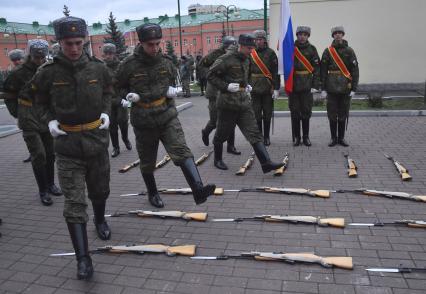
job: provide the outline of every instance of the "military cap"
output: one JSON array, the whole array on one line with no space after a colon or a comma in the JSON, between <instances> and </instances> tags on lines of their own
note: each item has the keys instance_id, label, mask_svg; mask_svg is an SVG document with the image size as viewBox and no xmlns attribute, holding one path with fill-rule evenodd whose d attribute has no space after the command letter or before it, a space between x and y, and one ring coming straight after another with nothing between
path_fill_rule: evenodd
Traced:
<instances>
[{"instance_id":1,"label":"military cap","mask_svg":"<svg viewBox=\"0 0 426 294\"><path fill-rule=\"evenodd\" d=\"M240 33L238 42L240 45L247 46L251 46L255 47L255 39L254 35L250 34L241 34Z\"/></svg>"},{"instance_id":2,"label":"military cap","mask_svg":"<svg viewBox=\"0 0 426 294\"><path fill-rule=\"evenodd\" d=\"M31 39L27 41L27 46L29 54L30 55L34 57L44 57L48 55L48 48L49 46L47 41L42 39Z\"/></svg>"},{"instance_id":3,"label":"military cap","mask_svg":"<svg viewBox=\"0 0 426 294\"><path fill-rule=\"evenodd\" d=\"M266 41L267 36L266 32L263 30L255 30L253 33L256 39L257 38L264 38Z\"/></svg>"},{"instance_id":4,"label":"military cap","mask_svg":"<svg viewBox=\"0 0 426 294\"><path fill-rule=\"evenodd\" d=\"M296 35L303 32L308 34L310 37L311 32L311 28L308 26L298 26L296 30Z\"/></svg>"},{"instance_id":5,"label":"military cap","mask_svg":"<svg viewBox=\"0 0 426 294\"><path fill-rule=\"evenodd\" d=\"M57 40L68 38L82 37L82 38L86 37L87 33L87 27L86 23L83 19L71 16L67 16L59 19L56 19L53 23L55 34Z\"/></svg>"},{"instance_id":6,"label":"military cap","mask_svg":"<svg viewBox=\"0 0 426 294\"><path fill-rule=\"evenodd\" d=\"M138 26L136 29L138 36L140 42L151 41L149 40L157 39L161 39L162 37L162 31L161 27L157 24L149 23Z\"/></svg>"},{"instance_id":7,"label":"military cap","mask_svg":"<svg viewBox=\"0 0 426 294\"><path fill-rule=\"evenodd\" d=\"M105 43L102 48L102 52L105 53L110 53L115 54L116 52L116 46L112 43Z\"/></svg>"},{"instance_id":8,"label":"military cap","mask_svg":"<svg viewBox=\"0 0 426 294\"><path fill-rule=\"evenodd\" d=\"M25 54L23 50L19 49L12 49L8 54L9 59L12 61L16 61L24 58Z\"/></svg>"},{"instance_id":9,"label":"military cap","mask_svg":"<svg viewBox=\"0 0 426 294\"><path fill-rule=\"evenodd\" d=\"M231 45L236 45L237 43L237 41L235 37L231 36L226 36L222 38L222 45L227 48L228 47Z\"/></svg>"},{"instance_id":10,"label":"military cap","mask_svg":"<svg viewBox=\"0 0 426 294\"><path fill-rule=\"evenodd\" d=\"M337 32L342 32L344 36L345 32L344 27L342 26L335 26L337 27L333 27L331 30L331 34L333 38L333 35Z\"/></svg>"}]
</instances>

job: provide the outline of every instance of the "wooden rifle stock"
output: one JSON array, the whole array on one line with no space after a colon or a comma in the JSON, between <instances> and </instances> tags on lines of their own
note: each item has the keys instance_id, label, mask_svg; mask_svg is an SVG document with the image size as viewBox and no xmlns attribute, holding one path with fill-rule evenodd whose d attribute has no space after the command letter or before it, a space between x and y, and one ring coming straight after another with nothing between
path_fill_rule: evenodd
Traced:
<instances>
[{"instance_id":1,"label":"wooden rifle stock","mask_svg":"<svg viewBox=\"0 0 426 294\"><path fill-rule=\"evenodd\" d=\"M244 164L244 165L240 167L240 169L234 174L239 175L244 175L246 171L250 168L253 163L254 159L255 153L253 152Z\"/></svg>"},{"instance_id":2,"label":"wooden rifle stock","mask_svg":"<svg viewBox=\"0 0 426 294\"><path fill-rule=\"evenodd\" d=\"M345 222L344 218L327 218L321 219L320 217L319 222L319 224L332 226L335 227L344 228L345 226Z\"/></svg>"},{"instance_id":3,"label":"wooden rifle stock","mask_svg":"<svg viewBox=\"0 0 426 294\"><path fill-rule=\"evenodd\" d=\"M353 177L357 177L357 167L353 159L352 158L351 159L347 153L346 155L344 155L347 161L348 175L351 179Z\"/></svg>"},{"instance_id":4,"label":"wooden rifle stock","mask_svg":"<svg viewBox=\"0 0 426 294\"><path fill-rule=\"evenodd\" d=\"M155 167L157 169L162 167L167 164L170 160L171 159L169 155L167 154L166 154L161 161L158 162Z\"/></svg>"},{"instance_id":5,"label":"wooden rifle stock","mask_svg":"<svg viewBox=\"0 0 426 294\"><path fill-rule=\"evenodd\" d=\"M285 164L280 168L275 170L273 175L276 176L280 176L284 173L287 168L289 159L289 157L288 153L286 153L284 158L282 162Z\"/></svg>"},{"instance_id":6,"label":"wooden rifle stock","mask_svg":"<svg viewBox=\"0 0 426 294\"><path fill-rule=\"evenodd\" d=\"M187 213L182 217L185 219L189 219L197 221L206 221L208 216L207 213Z\"/></svg>"},{"instance_id":7,"label":"wooden rifle stock","mask_svg":"<svg viewBox=\"0 0 426 294\"><path fill-rule=\"evenodd\" d=\"M128 165L124 166L123 168L119 169L119 173L124 173L131 169L132 168L138 166L140 162L139 158L138 160L137 160L133 162Z\"/></svg>"},{"instance_id":8,"label":"wooden rifle stock","mask_svg":"<svg viewBox=\"0 0 426 294\"><path fill-rule=\"evenodd\" d=\"M384 156L393 162L403 181L408 181L412 179L412 178L409 174L407 169L399 162L392 157L386 154L384 154Z\"/></svg>"},{"instance_id":9,"label":"wooden rifle stock","mask_svg":"<svg viewBox=\"0 0 426 294\"><path fill-rule=\"evenodd\" d=\"M200 165L209 158L210 154L214 151L210 151L207 153L203 153L203 155L195 161L195 165L198 166Z\"/></svg>"}]
</instances>

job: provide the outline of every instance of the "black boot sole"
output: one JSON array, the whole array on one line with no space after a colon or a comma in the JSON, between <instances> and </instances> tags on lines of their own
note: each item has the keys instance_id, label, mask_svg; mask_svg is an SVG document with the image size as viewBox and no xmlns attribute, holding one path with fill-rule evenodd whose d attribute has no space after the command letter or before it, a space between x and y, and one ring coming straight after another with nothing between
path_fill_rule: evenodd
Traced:
<instances>
[{"instance_id":1,"label":"black boot sole","mask_svg":"<svg viewBox=\"0 0 426 294\"><path fill-rule=\"evenodd\" d=\"M88 261L87 260L88 264L86 266L86 271L83 273L79 273L81 272L77 271L77 279L80 280L87 280L91 279L94 273L93 265L91 261L92 260ZM78 262L77 262L78 264L80 263Z\"/></svg>"},{"instance_id":2,"label":"black boot sole","mask_svg":"<svg viewBox=\"0 0 426 294\"><path fill-rule=\"evenodd\" d=\"M284 163L276 164L266 163L268 164L265 164L261 166L262 168L263 173L268 173L277 169L282 168L280 167L284 166Z\"/></svg>"},{"instance_id":3,"label":"black boot sole","mask_svg":"<svg viewBox=\"0 0 426 294\"><path fill-rule=\"evenodd\" d=\"M161 198L157 197L160 199L152 198L150 198L148 199L151 205L157 208L163 208L164 206L164 204Z\"/></svg>"}]
</instances>

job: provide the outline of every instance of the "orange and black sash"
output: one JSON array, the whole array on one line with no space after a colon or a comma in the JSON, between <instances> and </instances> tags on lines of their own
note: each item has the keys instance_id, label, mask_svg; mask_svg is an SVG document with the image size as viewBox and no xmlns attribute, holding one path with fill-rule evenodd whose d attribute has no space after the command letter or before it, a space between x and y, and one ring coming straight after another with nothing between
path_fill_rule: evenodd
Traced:
<instances>
[{"instance_id":1,"label":"orange and black sash","mask_svg":"<svg viewBox=\"0 0 426 294\"><path fill-rule=\"evenodd\" d=\"M256 50L253 49L251 52L251 56L253 60L260 70L261 70L262 74L270 80L272 81L272 75L268 68L267 67L261 59L257 53Z\"/></svg>"},{"instance_id":2,"label":"orange and black sash","mask_svg":"<svg viewBox=\"0 0 426 294\"><path fill-rule=\"evenodd\" d=\"M300 61L309 72L309 73L313 73L314 69L310 62L308 61L306 57L302 54L297 46L295 46L295 54L296 58Z\"/></svg>"},{"instance_id":3,"label":"orange and black sash","mask_svg":"<svg viewBox=\"0 0 426 294\"><path fill-rule=\"evenodd\" d=\"M334 47L330 46L328 49L334 61L337 65L344 76L350 80L352 80L352 77L346 66L341 58Z\"/></svg>"}]
</instances>

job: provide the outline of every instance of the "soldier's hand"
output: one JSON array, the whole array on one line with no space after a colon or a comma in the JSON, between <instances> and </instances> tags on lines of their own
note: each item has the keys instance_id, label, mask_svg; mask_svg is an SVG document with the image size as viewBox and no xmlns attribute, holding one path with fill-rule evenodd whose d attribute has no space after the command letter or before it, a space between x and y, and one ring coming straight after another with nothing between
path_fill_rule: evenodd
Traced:
<instances>
[{"instance_id":1,"label":"soldier's hand","mask_svg":"<svg viewBox=\"0 0 426 294\"><path fill-rule=\"evenodd\" d=\"M352 90L349 95L352 99L353 98L355 94L354 90L353 92Z\"/></svg>"},{"instance_id":2,"label":"soldier's hand","mask_svg":"<svg viewBox=\"0 0 426 294\"><path fill-rule=\"evenodd\" d=\"M174 87L169 86L166 96L169 98L175 98L177 97L178 89Z\"/></svg>"},{"instance_id":3,"label":"soldier's hand","mask_svg":"<svg viewBox=\"0 0 426 294\"><path fill-rule=\"evenodd\" d=\"M108 129L110 124L110 120L108 115L104 113L101 113L100 118L102 120L102 124L99 127L99 129Z\"/></svg>"},{"instance_id":4,"label":"soldier's hand","mask_svg":"<svg viewBox=\"0 0 426 294\"><path fill-rule=\"evenodd\" d=\"M121 101L121 106L124 108L126 108L132 103L128 101L129 100L123 99Z\"/></svg>"},{"instance_id":5,"label":"soldier's hand","mask_svg":"<svg viewBox=\"0 0 426 294\"><path fill-rule=\"evenodd\" d=\"M61 135L67 135L67 133L59 128L59 122L57 120L53 120L49 122L48 125L49 130L52 136L53 137L55 138Z\"/></svg>"},{"instance_id":6,"label":"soldier's hand","mask_svg":"<svg viewBox=\"0 0 426 294\"><path fill-rule=\"evenodd\" d=\"M126 97L127 100L131 102L136 102L140 100L140 96L138 94L134 93L128 93Z\"/></svg>"},{"instance_id":7,"label":"soldier's hand","mask_svg":"<svg viewBox=\"0 0 426 294\"><path fill-rule=\"evenodd\" d=\"M275 100L279 97L279 90L274 90L272 95L272 99Z\"/></svg>"},{"instance_id":8,"label":"soldier's hand","mask_svg":"<svg viewBox=\"0 0 426 294\"><path fill-rule=\"evenodd\" d=\"M327 96L327 92L326 91L322 91L320 95L321 100L322 99L325 99Z\"/></svg>"},{"instance_id":9,"label":"soldier's hand","mask_svg":"<svg viewBox=\"0 0 426 294\"><path fill-rule=\"evenodd\" d=\"M311 93L318 93L319 91L320 90L314 89L316 88L311 88Z\"/></svg>"},{"instance_id":10,"label":"soldier's hand","mask_svg":"<svg viewBox=\"0 0 426 294\"><path fill-rule=\"evenodd\" d=\"M233 92L234 93L239 91L240 85L237 83L231 83L229 84L228 85L227 89L229 92Z\"/></svg>"},{"instance_id":11,"label":"soldier's hand","mask_svg":"<svg viewBox=\"0 0 426 294\"><path fill-rule=\"evenodd\" d=\"M246 92L249 93L252 91L252 86L251 85L247 85L245 89Z\"/></svg>"}]
</instances>

